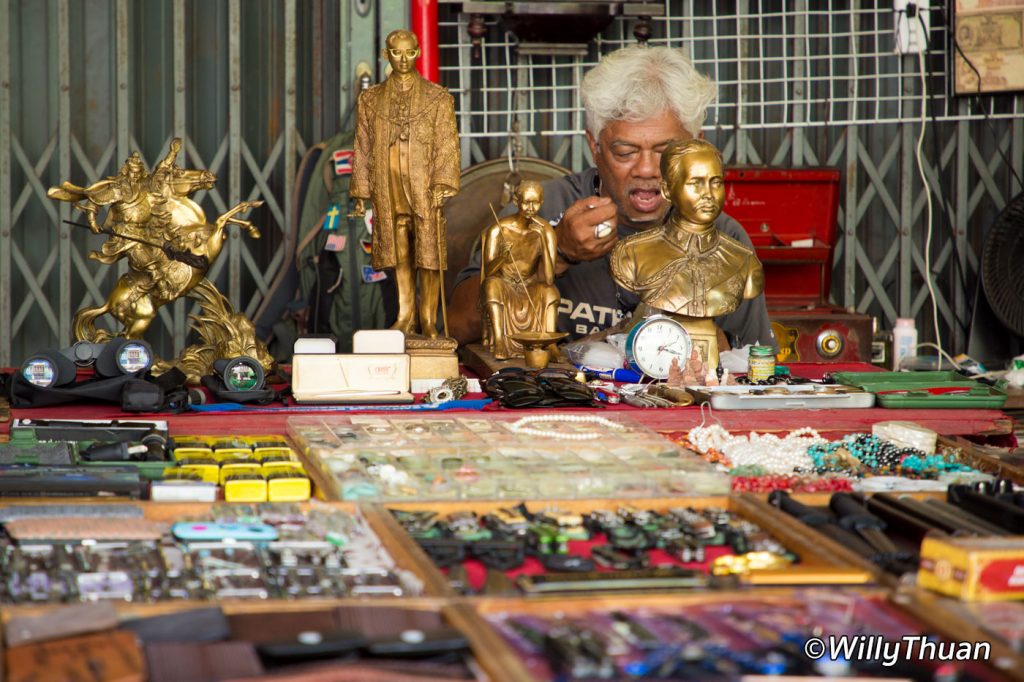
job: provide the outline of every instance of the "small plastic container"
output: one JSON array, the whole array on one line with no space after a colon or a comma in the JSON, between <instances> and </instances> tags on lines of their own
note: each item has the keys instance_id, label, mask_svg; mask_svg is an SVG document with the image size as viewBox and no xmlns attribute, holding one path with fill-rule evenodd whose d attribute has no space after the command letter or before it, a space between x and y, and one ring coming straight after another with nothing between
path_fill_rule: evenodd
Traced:
<instances>
[{"instance_id":1,"label":"small plastic container","mask_svg":"<svg viewBox=\"0 0 1024 682\"><path fill-rule=\"evenodd\" d=\"M916 355L916 347L918 343L918 335L914 320L910 318L898 318L893 333L893 355L894 369L899 370L901 367L901 360L905 357Z\"/></svg>"}]
</instances>

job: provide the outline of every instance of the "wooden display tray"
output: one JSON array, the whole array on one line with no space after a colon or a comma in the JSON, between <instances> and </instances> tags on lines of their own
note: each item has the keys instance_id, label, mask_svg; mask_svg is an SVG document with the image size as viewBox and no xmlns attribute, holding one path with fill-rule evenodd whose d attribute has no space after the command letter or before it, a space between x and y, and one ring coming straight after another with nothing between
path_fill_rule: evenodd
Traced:
<instances>
[{"instance_id":1,"label":"wooden display tray","mask_svg":"<svg viewBox=\"0 0 1024 682\"><path fill-rule=\"evenodd\" d=\"M363 503L332 502L327 505L343 511L360 510L398 565L416 574L424 583L425 596L369 599L244 600L215 602L228 614L243 613L305 612L350 604L440 611L451 625L465 634L480 666L495 682L533 680L515 652L482 616L495 612L535 613L567 612L598 608L672 607L724 599L735 600L794 595L799 588L768 586L732 591L522 598L459 597L452 592L443 576L387 509L428 509L446 513L462 510L486 511L514 503L512 501L482 501ZM724 507L758 524L802 557L802 561L845 580L856 575L862 583L875 576L883 587L846 586L841 588L871 595L889 595L892 602L933 630L955 641L992 641L992 661L1004 662L1008 679L1024 681L1024 659L975 626L936 608L936 601L943 598L915 588L885 589L896 586L864 559L750 494L735 494L728 497L634 499L625 502L638 508L663 509L671 506ZM208 513L212 505L204 503L167 503L133 502L141 507L147 520L168 521ZM138 617L211 606L209 601L116 604L118 615ZM530 508L550 506L581 513L599 509L613 509L623 503L615 500L528 501ZM0 621L5 622L15 615L32 615L60 608L57 604L5 606L0 612ZM16 504L69 504L68 498L4 499L1 506ZM828 503L825 495L796 497L806 504ZM122 503L126 501L89 499L88 504Z\"/></svg>"},{"instance_id":2,"label":"wooden display tray","mask_svg":"<svg viewBox=\"0 0 1024 682\"><path fill-rule=\"evenodd\" d=\"M512 661L491 649L486 632L499 642L500 636L488 627L473 609L460 607L447 583L420 548L402 529L388 512L375 506L343 502L322 503L340 511L361 512L397 565L412 572L423 584L424 595L417 597L397 597L287 600L279 599L255 600L188 600L142 603L114 602L120 620L218 605L227 615L238 613L304 612L350 605L365 607L396 607L439 612L451 626L466 635L477 662L491 680L502 680ZM6 498L0 501L0 507L19 505L116 504L131 504L141 507L143 515L148 520L170 522L186 517L208 514L213 505L206 503L162 503L90 498L72 501L67 498ZM66 604L5 604L0 610L0 623L6 623L15 616L32 616L57 609ZM0 680L4 680L3 639L0 632ZM312 506L307 503L299 505L304 511Z\"/></svg>"},{"instance_id":3,"label":"wooden display tray","mask_svg":"<svg viewBox=\"0 0 1024 682\"><path fill-rule=\"evenodd\" d=\"M318 611L346 605L368 607L408 608L412 610L439 610L450 601L436 597L376 598L369 599L359 598L286 600L280 599L254 600L224 600L214 601L186 600L146 603L111 602L115 607L120 620L147 617L196 609L218 607L227 615L238 614ZM40 615L70 604L26 604L22 605L4 605L0 617L0 623L6 623L15 617Z\"/></svg>"},{"instance_id":4,"label":"wooden display tray","mask_svg":"<svg viewBox=\"0 0 1024 682\"><path fill-rule=\"evenodd\" d=\"M476 661L492 680L504 680L504 672L515 660L506 658L507 654L496 648L503 642L498 634L473 610L436 598L403 598L399 599L333 599L291 601L287 600L200 602L188 601L146 604L114 604L119 620L155 616L198 608L217 606L227 615L261 613L299 613L326 610L348 605L364 608L401 608L416 611L438 612L450 626L459 631L466 637ZM33 616L57 609L61 604L5 607L0 614L0 622L6 623L15 616ZM0 681L4 678L3 644L0 640Z\"/></svg>"},{"instance_id":5,"label":"wooden display tray","mask_svg":"<svg viewBox=\"0 0 1024 682\"><path fill-rule=\"evenodd\" d=\"M960 458L963 463L985 473L1013 481L1015 484L1024 486L1024 467L1002 461L998 456L986 452L978 445L958 436L950 437L939 435L938 445L954 448L959 448L962 454ZM827 507L832 493L790 493L794 499L808 506ZM931 498L946 499L946 491L907 491L893 490L891 491L881 491L922 500ZM766 501L769 493L747 493L760 500Z\"/></svg>"},{"instance_id":6,"label":"wooden display tray","mask_svg":"<svg viewBox=\"0 0 1024 682\"><path fill-rule=\"evenodd\" d=\"M119 619L152 616L218 605L227 614L297 612L314 611L348 605L364 607L397 607L440 612L450 625L467 636L477 662L492 680L501 680L510 662L500 654L495 654L491 646L501 639L472 609L459 608L445 579L419 547L396 522L391 514L375 505L328 501L327 506L346 512L360 511L399 567L411 571L424 585L424 595L417 597L400 597L282 600L221 600L217 601L187 600L147 603L114 603ZM208 514L213 505L208 503L161 503L92 498L71 501L67 498L3 498L0 507L19 505L73 504L77 501L89 504L134 504L142 507L145 519L170 523L186 517ZM0 610L0 623L7 623L12 617L37 615L60 608L63 604L24 604L20 605L4 605ZM4 679L2 634L0 636L0 680ZM306 503L298 505L305 511L312 506Z\"/></svg>"},{"instance_id":7,"label":"wooden display tray","mask_svg":"<svg viewBox=\"0 0 1024 682\"><path fill-rule=\"evenodd\" d=\"M802 590L822 588L763 588L756 590L726 591L662 595L624 595L564 597L556 602L541 599L486 598L473 601L471 606L487 625L485 629L470 631L469 636L475 651L478 646L503 661L504 668L495 681L512 682L536 682L515 651L484 617L491 614L551 615L555 613L570 615L593 610L615 610L644 608L684 610L688 606L714 602L732 603L749 600L780 599L794 599ZM991 635L962 620L954 618L934 607L931 595L915 589L897 593L878 588L848 587L843 590L867 597L884 597L891 604L920 622L926 630L932 631L954 642L991 642L990 667L998 666L1000 672L1009 680L1024 681L1024 658L1005 645L994 641Z\"/></svg>"},{"instance_id":8,"label":"wooden display tray","mask_svg":"<svg viewBox=\"0 0 1024 682\"><path fill-rule=\"evenodd\" d=\"M297 446L291 437L288 437L289 442L313 485L313 497L318 500L341 504L340 498L341 494L337 479L328 469L326 462L319 457L310 457L306 450Z\"/></svg>"},{"instance_id":9,"label":"wooden display tray","mask_svg":"<svg viewBox=\"0 0 1024 682\"><path fill-rule=\"evenodd\" d=\"M1010 480L1019 485L1024 485L1024 467L1002 461L999 457L983 451L975 444L959 436L950 437L940 436L938 441L939 445L959 448L963 451L962 459L969 465L979 470Z\"/></svg>"},{"instance_id":10,"label":"wooden display tray","mask_svg":"<svg viewBox=\"0 0 1024 682\"><path fill-rule=\"evenodd\" d=\"M360 511L370 527L390 554L398 567L409 571L423 583L423 598L450 596L451 592L444 577L439 574L419 547L407 536L390 515L370 505L360 505L350 502L325 502L319 503L340 511L351 512ZM143 502L121 499L99 498L75 499L84 504L128 504L140 506L147 520L169 523L189 517L203 516L209 513L213 505L209 503ZM0 507L20 505L59 505L76 504L67 498L3 498L0 502ZM126 605L135 607L160 609L165 606L171 606L170 610L180 610L185 607L172 608L176 604L187 605L190 609L214 603L210 601L183 601L177 602ZM372 600L356 599L360 604L379 601L393 604L403 604L417 598L411 597L376 597ZM249 600L217 601L219 605L236 604L243 608L250 604L275 602L253 602ZM306 604L340 603L336 600L304 600L288 602L297 605ZM6 605L0 610L5 615L12 610L31 609L35 605ZM310 503L299 503L299 507L305 511L311 508Z\"/></svg>"},{"instance_id":11,"label":"wooden display tray","mask_svg":"<svg viewBox=\"0 0 1024 682\"><path fill-rule=\"evenodd\" d=\"M636 508L660 511L679 506L699 508L717 507L726 509L749 521L756 523L801 558L799 568L755 572L741 578L743 584L751 586L786 585L798 584L861 585L875 581L879 573L869 562L834 541L811 530L754 495L738 494L733 496L640 498L622 501L611 499L589 500L532 500L525 503L530 510L553 508L584 514L597 510L613 510L625 504ZM416 544L387 510L424 510L447 514L460 511L488 513L502 507L514 506L517 502L509 500L462 500L447 502L391 502L370 504L379 515L386 517L383 521L394 525L393 532L402 534L409 543ZM444 583L445 596L457 598L444 577L425 554L418 552L427 565L422 567L422 572L436 571L438 579ZM562 595L529 597L532 600L560 600ZM474 596L469 600L486 598Z\"/></svg>"},{"instance_id":12,"label":"wooden display tray","mask_svg":"<svg viewBox=\"0 0 1024 682\"><path fill-rule=\"evenodd\" d=\"M452 626L466 635L478 663L493 680L500 680L507 663L482 646L479 632L490 629L473 610L458 609L450 598L452 593L446 581L415 542L410 539L389 513L372 505L343 502L326 502L327 506L343 511L360 511L398 566L413 573L423 584L424 595L416 597L396 597L286 600L222 600L216 601L186 600L149 603L115 603L119 618L151 616L213 606L219 606L226 614L316 611L350 604L365 607L398 607L420 610L439 611ZM172 522L187 517L207 514L213 505L208 503L159 503L112 499L87 498L71 501L67 498L3 498L0 507L18 505L73 504L77 501L90 504L135 504L141 507L145 518L154 521ZM4 605L0 610L0 622L5 623L12 617L36 615L59 608L62 604L25 604L21 605ZM0 681L4 677L2 652L3 648L0 640ZM305 502L299 507L307 511L311 505Z\"/></svg>"},{"instance_id":13,"label":"wooden display tray","mask_svg":"<svg viewBox=\"0 0 1024 682\"><path fill-rule=\"evenodd\" d=\"M917 587L904 587L891 594L890 599L903 610L935 631L953 641L962 642L987 642L991 644L991 655L988 665L996 667L1010 680L1024 681L1024 654L1015 651L1005 644L997 640L995 636L972 623L951 613L947 610L939 607L939 602L943 600L950 601L954 600Z\"/></svg>"}]
</instances>

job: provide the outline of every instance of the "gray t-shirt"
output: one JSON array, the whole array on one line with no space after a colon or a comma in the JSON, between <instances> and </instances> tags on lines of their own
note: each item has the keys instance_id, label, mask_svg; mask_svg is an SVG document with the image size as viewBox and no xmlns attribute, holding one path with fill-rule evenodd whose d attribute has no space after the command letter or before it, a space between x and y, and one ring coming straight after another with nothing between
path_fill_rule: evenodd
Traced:
<instances>
[{"instance_id":1,"label":"gray t-shirt","mask_svg":"<svg viewBox=\"0 0 1024 682\"><path fill-rule=\"evenodd\" d=\"M571 266L555 281L561 296L557 328L575 339L615 325L634 310L639 301L636 295L619 287L610 275L609 256ZM770 324L763 293L755 298L742 301L736 311L715 320L727 335L733 347L754 344L777 346ZM597 195L597 170L591 167L583 172L543 182L544 202L538 214L556 226L567 208L584 197ZM738 222L724 213L715 220L719 230L748 247L753 248L750 238ZM456 277L457 284L470 277L480 275L481 251L477 244L467 265ZM620 239L635 234L638 230L620 224L617 231ZM502 215L512 212L507 206Z\"/></svg>"}]
</instances>

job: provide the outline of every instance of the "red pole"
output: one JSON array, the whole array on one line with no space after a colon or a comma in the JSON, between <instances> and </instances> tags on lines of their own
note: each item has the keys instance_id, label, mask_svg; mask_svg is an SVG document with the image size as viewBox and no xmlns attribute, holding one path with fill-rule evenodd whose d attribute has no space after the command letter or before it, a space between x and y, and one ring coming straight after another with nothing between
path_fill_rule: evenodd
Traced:
<instances>
[{"instance_id":1,"label":"red pole","mask_svg":"<svg viewBox=\"0 0 1024 682\"><path fill-rule=\"evenodd\" d=\"M439 54L438 31L438 0L411 0L412 31L418 38L422 54L417 62L417 69L423 77L435 83L439 83Z\"/></svg>"}]
</instances>

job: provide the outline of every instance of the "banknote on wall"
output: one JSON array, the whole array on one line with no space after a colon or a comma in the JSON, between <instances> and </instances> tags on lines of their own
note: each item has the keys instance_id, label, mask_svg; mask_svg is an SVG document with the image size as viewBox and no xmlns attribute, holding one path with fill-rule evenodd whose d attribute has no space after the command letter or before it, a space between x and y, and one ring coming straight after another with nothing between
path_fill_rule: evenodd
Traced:
<instances>
[{"instance_id":1,"label":"banknote on wall","mask_svg":"<svg viewBox=\"0 0 1024 682\"><path fill-rule=\"evenodd\" d=\"M1024 90L1024 0L957 0L954 28L955 93L959 95Z\"/></svg>"}]
</instances>

